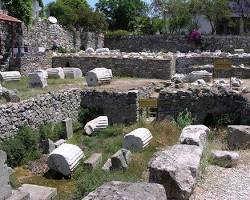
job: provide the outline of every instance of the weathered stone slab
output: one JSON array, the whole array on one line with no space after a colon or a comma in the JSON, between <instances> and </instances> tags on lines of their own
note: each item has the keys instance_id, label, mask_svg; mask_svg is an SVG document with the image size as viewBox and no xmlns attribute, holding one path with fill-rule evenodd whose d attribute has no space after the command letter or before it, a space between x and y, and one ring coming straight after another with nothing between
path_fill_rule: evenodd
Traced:
<instances>
[{"instance_id":1,"label":"weathered stone slab","mask_svg":"<svg viewBox=\"0 0 250 200\"><path fill-rule=\"evenodd\" d=\"M99 53L109 53L110 52L109 48L100 48L96 49L96 51L97 55Z\"/></svg>"},{"instance_id":2,"label":"weathered stone slab","mask_svg":"<svg viewBox=\"0 0 250 200\"><path fill-rule=\"evenodd\" d=\"M231 125L229 126L228 127L228 145L229 149L233 150L236 149L250 149L250 126L238 125Z\"/></svg>"},{"instance_id":3,"label":"weathered stone slab","mask_svg":"<svg viewBox=\"0 0 250 200\"><path fill-rule=\"evenodd\" d=\"M129 150L125 149L120 149L120 150L115 153L115 154L111 156L112 169L124 169L128 168L130 162L132 157L132 153Z\"/></svg>"},{"instance_id":4,"label":"weathered stone slab","mask_svg":"<svg viewBox=\"0 0 250 200\"><path fill-rule=\"evenodd\" d=\"M57 79L64 79L65 77L65 75L63 69L60 67L56 68L50 68L46 70L48 74L48 78L50 79L50 78L54 79L52 78Z\"/></svg>"},{"instance_id":5,"label":"weathered stone slab","mask_svg":"<svg viewBox=\"0 0 250 200\"><path fill-rule=\"evenodd\" d=\"M0 80L1 82L8 81L19 81L21 79L21 75L19 71L7 71L5 72L0 72Z\"/></svg>"},{"instance_id":6,"label":"weathered stone slab","mask_svg":"<svg viewBox=\"0 0 250 200\"><path fill-rule=\"evenodd\" d=\"M30 200L52 200L56 198L57 194L57 189L55 188L41 186L28 184L23 184L19 189L19 191L24 192L26 192L30 194Z\"/></svg>"},{"instance_id":7,"label":"weathered stone slab","mask_svg":"<svg viewBox=\"0 0 250 200\"><path fill-rule=\"evenodd\" d=\"M18 191L19 190L14 190L13 192L12 190L12 195L6 200L30 200L30 196L28 192Z\"/></svg>"},{"instance_id":8,"label":"weathered stone slab","mask_svg":"<svg viewBox=\"0 0 250 200\"><path fill-rule=\"evenodd\" d=\"M112 71L111 69L101 68L96 68L86 73L86 79L88 86L96 86L106 84L110 84L111 81L113 76L112 75Z\"/></svg>"},{"instance_id":9,"label":"weathered stone slab","mask_svg":"<svg viewBox=\"0 0 250 200\"><path fill-rule=\"evenodd\" d=\"M45 139L47 140L44 140L41 142L41 146L44 154L48 154L52 152L56 147L56 146L52 140L48 139Z\"/></svg>"},{"instance_id":10,"label":"weathered stone slab","mask_svg":"<svg viewBox=\"0 0 250 200\"><path fill-rule=\"evenodd\" d=\"M183 129L180 136L179 141L182 144L194 145L199 146L203 148L206 144L208 135L210 131L210 129L204 125L190 125L183 128Z\"/></svg>"},{"instance_id":11,"label":"weathered stone slab","mask_svg":"<svg viewBox=\"0 0 250 200\"><path fill-rule=\"evenodd\" d=\"M88 159L84 161L84 165L89 168L91 169L95 169L102 161L102 154L100 153L95 153L91 155Z\"/></svg>"},{"instance_id":12,"label":"weathered stone slab","mask_svg":"<svg viewBox=\"0 0 250 200\"><path fill-rule=\"evenodd\" d=\"M66 140L62 139L60 139L54 143L55 147L57 148L63 144L67 143L66 142Z\"/></svg>"},{"instance_id":13,"label":"weathered stone slab","mask_svg":"<svg viewBox=\"0 0 250 200\"><path fill-rule=\"evenodd\" d=\"M86 134L88 135L92 135L92 134L108 127L108 117L106 116L100 116L90 121L85 125L84 129Z\"/></svg>"},{"instance_id":14,"label":"weathered stone slab","mask_svg":"<svg viewBox=\"0 0 250 200\"><path fill-rule=\"evenodd\" d=\"M65 74L65 78L70 78L74 79L76 78L80 78L82 77L82 73L81 69L77 68L63 68L64 74Z\"/></svg>"},{"instance_id":15,"label":"weathered stone slab","mask_svg":"<svg viewBox=\"0 0 250 200\"><path fill-rule=\"evenodd\" d=\"M236 166L238 162L240 157L238 153L237 152L227 151L212 151L211 153L211 157L213 164L223 167L229 168L234 167Z\"/></svg>"},{"instance_id":16,"label":"weathered stone slab","mask_svg":"<svg viewBox=\"0 0 250 200\"><path fill-rule=\"evenodd\" d=\"M73 123L71 118L65 118L67 119L63 120L64 132L64 138L66 139L70 139L73 135Z\"/></svg>"},{"instance_id":17,"label":"weathered stone slab","mask_svg":"<svg viewBox=\"0 0 250 200\"><path fill-rule=\"evenodd\" d=\"M151 183L128 183L124 182L112 181L113 182L106 183L92 192L88 194L89 195L82 199L85 200L167 200L167 199L164 188L162 185Z\"/></svg>"},{"instance_id":18,"label":"weathered stone slab","mask_svg":"<svg viewBox=\"0 0 250 200\"><path fill-rule=\"evenodd\" d=\"M29 78L29 86L33 88L34 87L44 88L48 86L47 80L48 76L47 72L43 70L38 70L40 71L36 71L28 74Z\"/></svg>"},{"instance_id":19,"label":"weathered stone slab","mask_svg":"<svg viewBox=\"0 0 250 200\"><path fill-rule=\"evenodd\" d=\"M151 133L148 129L144 128L139 128L129 133L124 136L123 147L123 148L131 150L133 150L137 151L145 149L150 143L152 139L153 138Z\"/></svg>"},{"instance_id":20,"label":"weathered stone slab","mask_svg":"<svg viewBox=\"0 0 250 200\"><path fill-rule=\"evenodd\" d=\"M76 168L82 158L85 157L83 152L82 151L78 146L70 144L63 144L57 148L49 155L48 160L48 167L64 175L65 176L70 176L72 171Z\"/></svg>"},{"instance_id":21,"label":"weathered stone slab","mask_svg":"<svg viewBox=\"0 0 250 200\"><path fill-rule=\"evenodd\" d=\"M197 182L198 170L200 163L202 152L201 148L195 145L178 144L173 146L169 149L158 152L153 156L149 163L149 182L158 183L163 185L166 191L167 197L170 199L183 199L188 200Z\"/></svg>"},{"instance_id":22,"label":"weathered stone slab","mask_svg":"<svg viewBox=\"0 0 250 200\"><path fill-rule=\"evenodd\" d=\"M105 163L102 168L103 171L107 171L107 172L111 170L112 168L112 163L110 157Z\"/></svg>"}]
</instances>

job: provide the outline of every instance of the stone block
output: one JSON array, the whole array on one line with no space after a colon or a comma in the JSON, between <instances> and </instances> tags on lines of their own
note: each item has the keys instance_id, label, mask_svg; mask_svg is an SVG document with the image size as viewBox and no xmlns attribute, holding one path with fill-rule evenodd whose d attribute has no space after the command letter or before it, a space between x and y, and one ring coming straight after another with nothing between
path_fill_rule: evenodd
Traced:
<instances>
[{"instance_id":1,"label":"stone block","mask_svg":"<svg viewBox=\"0 0 250 200\"><path fill-rule=\"evenodd\" d=\"M82 77L82 73L81 69L77 68L63 68L64 74L65 74L65 78L70 78L74 79L76 78L80 78Z\"/></svg>"},{"instance_id":2,"label":"stone block","mask_svg":"<svg viewBox=\"0 0 250 200\"><path fill-rule=\"evenodd\" d=\"M67 143L66 142L66 140L62 139L60 139L54 143L55 147L57 148L63 144Z\"/></svg>"},{"instance_id":3,"label":"stone block","mask_svg":"<svg viewBox=\"0 0 250 200\"><path fill-rule=\"evenodd\" d=\"M33 88L37 87L40 88L44 88L48 86L47 80L48 76L47 72L43 70L38 70L40 71L36 71L28 74L29 80L29 86Z\"/></svg>"},{"instance_id":4,"label":"stone block","mask_svg":"<svg viewBox=\"0 0 250 200\"><path fill-rule=\"evenodd\" d=\"M70 139L73 135L73 123L71 118L65 118L67 119L63 120L64 132L64 138L66 139Z\"/></svg>"},{"instance_id":5,"label":"stone block","mask_svg":"<svg viewBox=\"0 0 250 200\"><path fill-rule=\"evenodd\" d=\"M108 117L106 116L100 116L90 121L85 125L84 129L86 134L88 135L92 135L92 134L97 132L103 129L106 129L108 126Z\"/></svg>"},{"instance_id":6,"label":"stone block","mask_svg":"<svg viewBox=\"0 0 250 200\"><path fill-rule=\"evenodd\" d=\"M197 181L198 173L202 152L201 148L195 145L178 144L173 146L168 149L155 153L151 159L149 163L149 182L157 183L163 185L166 191L166 194L169 199L173 199L188 200L193 191Z\"/></svg>"},{"instance_id":7,"label":"stone block","mask_svg":"<svg viewBox=\"0 0 250 200\"><path fill-rule=\"evenodd\" d=\"M91 155L88 159L84 161L84 165L89 168L91 169L95 169L102 161L102 154L100 153L95 153Z\"/></svg>"},{"instance_id":8,"label":"stone block","mask_svg":"<svg viewBox=\"0 0 250 200\"><path fill-rule=\"evenodd\" d=\"M236 152L228 151L212 151L211 154L212 163L219 166L228 168L235 167L237 164L239 160L240 155Z\"/></svg>"},{"instance_id":9,"label":"stone block","mask_svg":"<svg viewBox=\"0 0 250 200\"><path fill-rule=\"evenodd\" d=\"M112 168L112 163L110 157L105 163L102 168L103 171L105 171L109 172Z\"/></svg>"},{"instance_id":10,"label":"stone block","mask_svg":"<svg viewBox=\"0 0 250 200\"><path fill-rule=\"evenodd\" d=\"M210 73L205 70L200 70L202 71L194 71L190 73L186 76L185 75L184 82L188 82L191 83L196 81L200 79L202 79L207 82L211 82L213 77L212 73Z\"/></svg>"},{"instance_id":11,"label":"stone block","mask_svg":"<svg viewBox=\"0 0 250 200\"><path fill-rule=\"evenodd\" d=\"M44 140L41 142L41 146L44 154L48 154L52 152L56 147L56 146L52 140L48 139L45 139L47 140Z\"/></svg>"},{"instance_id":12,"label":"stone block","mask_svg":"<svg viewBox=\"0 0 250 200\"><path fill-rule=\"evenodd\" d=\"M30 200L30 194L27 192L20 191L16 190L14 190L13 192L12 190L12 195L6 200Z\"/></svg>"},{"instance_id":13,"label":"stone block","mask_svg":"<svg viewBox=\"0 0 250 200\"><path fill-rule=\"evenodd\" d=\"M111 181L113 182L106 183L94 191L90 193L85 197L81 200L167 200L166 194L163 186L158 184L152 183L129 183L125 182Z\"/></svg>"},{"instance_id":14,"label":"stone block","mask_svg":"<svg viewBox=\"0 0 250 200\"><path fill-rule=\"evenodd\" d=\"M70 176L72 171L76 168L79 163L81 159L85 157L83 152L82 151L78 146L70 144L63 144L57 148L49 155L47 163L49 168L64 175L65 176Z\"/></svg>"},{"instance_id":15,"label":"stone block","mask_svg":"<svg viewBox=\"0 0 250 200\"><path fill-rule=\"evenodd\" d=\"M19 71L7 71L5 72L0 72L0 81L2 82L7 81L5 82L10 81L20 81L21 77L21 75Z\"/></svg>"},{"instance_id":16,"label":"stone block","mask_svg":"<svg viewBox=\"0 0 250 200\"><path fill-rule=\"evenodd\" d=\"M88 86L96 86L106 84L110 84L113 76L112 75L112 71L111 69L101 68L96 68L86 73L86 79Z\"/></svg>"},{"instance_id":17,"label":"stone block","mask_svg":"<svg viewBox=\"0 0 250 200\"><path fill-rule=\"evenodd\" d=\"M184 127L179 138L179 142L182 144L194 145L199 146L203 148L206 144L207 142L207 138L210 131L210 129L204 125L191 125Z\"/></svg>"},{"instance_id":18,"label":"stone block","mask_svg":"<svg viewBox=\"0 0 250 200\"><path fill-rule=\"evenodd\" d=\"M64 79L65 77L65 75L63 69L60 67L56 68L50 68L46 70L48 74L48 78L51 79L49 78L54 79Z\"/></svg>"},{"instance_id":19,"label":"stone block","mask_svg":"<svg viewBox=\"0 0 250 200\"><path fill-rule=\"evenodd\" d=\"M228 126L228 146L230 150L241 149L250 149L250 126L240 125L232 125Z\"/></svg>"},{"instance_id":20,"label":"stone block","mask_svg":"<svg viewBox=\"0 0 250 200\"><path fill-rule=\"evenodd\" d=\"M109 53L110 52L109 48L100 48L96 49L96 51L97 55L99 53Z\"/></svg>"},{"instance_id":21,"label":"stone block","mask_svg":"<svg viewBox=\"0 0 250 200\"><path fill-rule=\"evenodd\" d=\"M27 184L23 184L19 189L19 191L29 193L30 196L30 200L52 200L56 198L57 194L57 190L56 188L40 186L36 185Z\"/></svg>"},{"instance_id":22,"label":"stone block","mask_svg":"<svg viewBox=\"0 0 250 200\"><path fill-rule=\"evenodd\" d=\"M85 51L85 53L90 54L96 53L95 52L95 50L94 49L89 47L89 49L88 47Z\"/></svg>"},{"instance_id":23,"label":"stone block","mask_svg":"<svg viewBox=\"0 0 250 200\"><path fill-rule=\"evenodd\" d=\"M124 136L123 147L123 148L131 150L139 151L142 150L147 147L150 143L152 139L153 138L151 133L148 129L144 128L139 128L129 133Z\"/></svg>"},{"instance_id":24,"label":"stone block","mask_svg":"<svg viewBox=\"0 0 250 200\"><path fill-rule=\"evenodd\" d=\"M129 167L129 163L130 163L132 157L132 153L129 150L125 149L120 149L120 150L115 153L115 154L111 156L112 169L125 169Z\"/></svg>"}]
</instances>

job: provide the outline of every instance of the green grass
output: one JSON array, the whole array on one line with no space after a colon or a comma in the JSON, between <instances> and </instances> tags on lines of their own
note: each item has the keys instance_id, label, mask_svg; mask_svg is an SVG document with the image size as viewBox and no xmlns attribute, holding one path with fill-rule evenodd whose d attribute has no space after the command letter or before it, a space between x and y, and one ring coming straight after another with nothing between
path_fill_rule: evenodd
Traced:
<instances>
[{"instance_id":1,"label":"green grass","mask_svg":"<svg viewBox=\"0 0 250 200\"><path fill-rule=\"evenodd\" d=\"M103 159L101 165L96 169L92 171L84 167L83 162L81 162L73 174L71 180L57 180L49 179L44 176L31 174L25 167L17 168L11 179L13 184L17 186L21 184L26 183L55 187L58 189L58 199L62 200L75 199L80 199L85 195L99 186L108 181L116 180L119 181L129 181L133 182L142 181L147 181L147 165L150 158L152 157L153 153L168 145L172 145L176 143L180 133L180 129L177 128L172 124L168 122L158 122L154 124L146 124L142 122L131 125L132 126L114 125L109 127L105 130L100 132L93 136L89 136L85 135L83 130L79 130L75 132L73 137L67 142L78 145L83 149L87 159L92 153L97 153L99 152L103 154ZM133 152L132 160L127 170L116 170L109 172L102 171L101 168L108 158L121 148L124 135L125 134L139 127L149 128L153 135L153 139L150 146L141 152Z\"/></svg>"},{"instance_id":2,"label":"green grass","mask_svg":"<svg viewBox=\"0 0 250 200\"><path fill-rule=\"evenodd\" d=\"M54 91L54 90L70 88L75 87L83 87L83 86L85 82L85 78L69 79L48 79L48 87L44 88L45 89L39 88L30 88L28 85L28 78L26 77L21 77L23 78L19 81L11 82L5 82L1 83L3 87L6 87L7 89L16 90L21 99L27 99L27 98L35 96L39 94L47 93L50 91Z\"/></svg>"}]
</instances>

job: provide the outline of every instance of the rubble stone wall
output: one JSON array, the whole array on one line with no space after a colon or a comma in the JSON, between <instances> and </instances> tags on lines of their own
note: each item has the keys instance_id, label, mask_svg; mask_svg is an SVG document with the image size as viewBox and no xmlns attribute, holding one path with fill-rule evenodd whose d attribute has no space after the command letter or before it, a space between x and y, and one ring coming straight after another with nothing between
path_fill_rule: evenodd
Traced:
<instances>
[{"instance_id":1,"label":"rubble stone wall","mask_svg":"<svg viewBox=\"0 0 250 200\"><path fill-rule=\"evenodd\" d=\"M46 122L52 121L57 122L69 117L75 120L78 118L78 114L80 109L80 105L85 107L98 107L103 110L103 114L108 116L111 123L129 123L137 121L138 109L138 93L118 92L108 92L102 91L98 92L90 91L83 91L80 89L70 89L68 90L63 90L51 92L16 103L0 104L0 137L7 137L15 134L19 127L25 123L34 128L35 128Z\"/></svg>"},{"instance_id":2,"label":"rubble stone wall","mask_svg":"<svg viewBox=\"0 0 250 200\"><path fill-rule=\"evenodd\" d=\"M226 121L229 118L234 120L236 124L250 124L250 104L244 97L237 93L233 92L215 89L209 89L206 88L202 89L179 89L175 91L168 89L161 91L159 96L158 103L159 119L170 118L176 118L180 112L187 110L191 112L194 119L197 124L216 123L224 117Z\"/></svg>"},{"instance_id":3,"label":"rubble stone wall","mask_svg":"<svg viewBox=\"0 0 250 200\"><path fill-rule=\"evenodd\" d=\"M144 50L148 50L157 52L159 51L170 52L168 51L174 52L178 51L183 52L193 51L194 47L189 43L187 41L187 37L182 35L150 35L146 36L126 36L110 38L105 38L104 45L111 49L119 49L125 52L139 52ZM246 52L250 52L250 37L246 36L233 36L227 35L229 36L209 35L202 35L202 49L207 50L214 51L218 49L225 51L233 52L235 48L238 49L244 48Z\"/></svg>"},{"instance_id":4,"label":"rubble stone wall","mask_svg":"<svg viewBox=\"0 0 250 200\"><path fill-rule=\"evenodd\" d=\"M9 70L12 71L20 71L21 75L28 75L28 73L32 72L38 69L44 69L51 68L52 64L52 54L50 53L37 53L36 55L32 55L20 57L16 57L10 58L9 66Z\"/></svg>"},{"instance_id":5,"label":"rubble stone wall","mask_svg":"<svg viewBox=\"0 0 250 200\"><path fill-rule=\"evenodd\" d=\"M127 77L151 78L166 79L171 79L171 77L175 72L175 59L149 59L127 58L123 58L103 57L71 56L62 56L58 57L52 57L52 68L59 67L76 67L81 68L84 75L89 71L95 68L102 67L108 68L112 70L114 76Z\"/></svg>"}]
</instances>

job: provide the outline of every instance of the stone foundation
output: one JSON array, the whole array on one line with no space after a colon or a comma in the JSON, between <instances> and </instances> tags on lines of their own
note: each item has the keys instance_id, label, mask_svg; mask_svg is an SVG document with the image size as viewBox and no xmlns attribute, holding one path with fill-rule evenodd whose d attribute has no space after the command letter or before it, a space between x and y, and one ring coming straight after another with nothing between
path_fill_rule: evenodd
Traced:
<instances>
[{"instance_id":1,"label":"stone foundation","mask_svg":"<svg viewBox=\"0 0 250 200\"><path fill-rule=\"evenodd\" d=\"M112 70L114 76L127 77L152 78L163 79L171 79L171 77L175 72L175 58L165 58L161 59L147 58L143 59L137 58L126 58L118 57L102 56L104 57L98 56L60 56L52 58L52 68L61 67L76 67L81 69L84 75L89 71L95 68L99 68L103 67L108 68Z\"/></svg>"}]
</instances>

